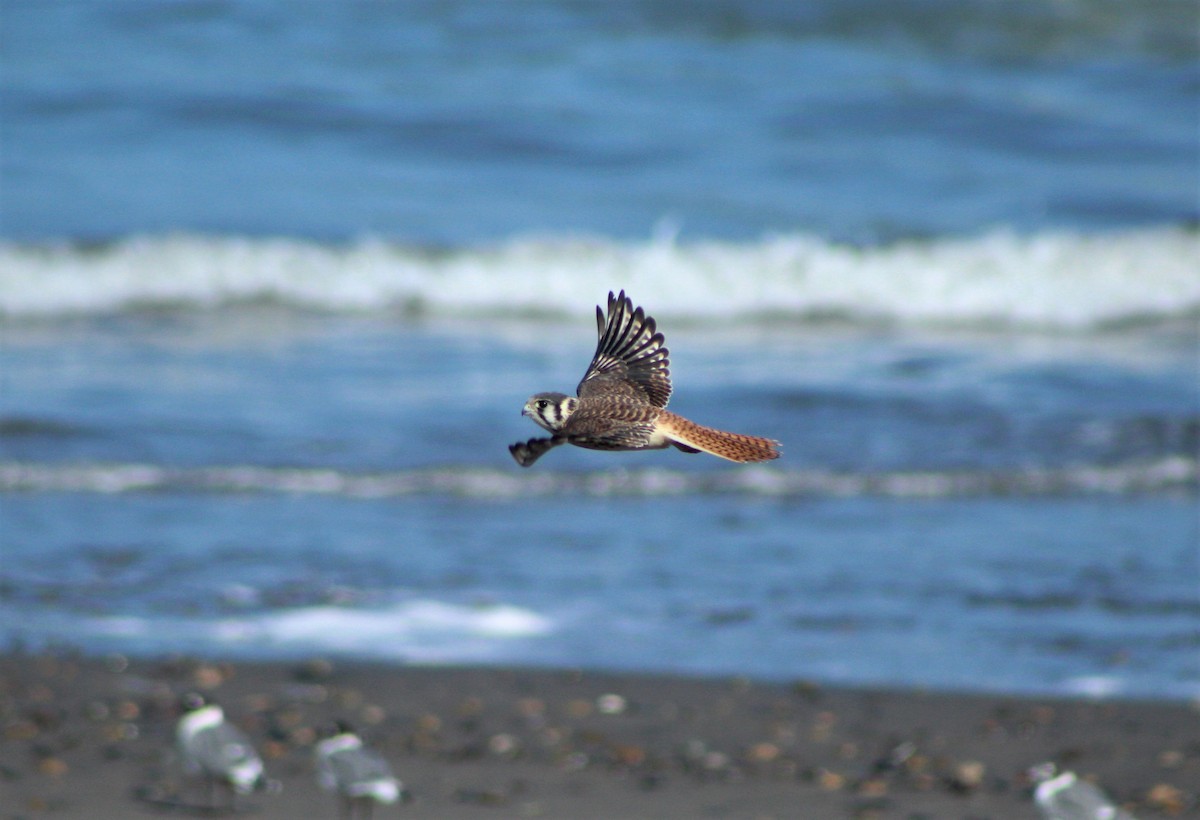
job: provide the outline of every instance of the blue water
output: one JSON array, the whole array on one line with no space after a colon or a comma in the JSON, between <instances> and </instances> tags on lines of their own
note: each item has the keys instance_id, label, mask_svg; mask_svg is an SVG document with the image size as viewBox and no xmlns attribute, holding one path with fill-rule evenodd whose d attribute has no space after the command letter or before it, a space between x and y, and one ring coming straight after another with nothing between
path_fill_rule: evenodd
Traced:
<instances>
[{"instance_id":1,"label":"blue water","mask_svg":"<svg viewBox=\"0 0 1200 820\"><path fill-rule=\"evenodd\" d=\"M1179 2L703 4L680 17L676 5L651 3L383 4L24 2L0 1L0 639L148 655L182 651L252 658L337 654L413 662L515 663L979 690L1184 698L1200 694L1200 243L1194 7ZM624 287L666 331L676 389L670 409L703 423L782 440L782 460L750 468L677 452L599 453L563 447L522 471L505 446L538 433L518 411L531 392L573 389L593 350L594 306Z\"/></svg>"},{"instance_id":2,"label":"blue water","mask_svg":"<svg viewBox=\"0 0 1200 820\"><path fill-rule=\"evenodd\" d=\"M660 219L676 220L688 234L746 239L771 231L800 229L853 242L968 232L1004 225L1032 231L1049 225L1106 228L1196 220L1199 171L1196 161L1197 81L1194 5L1184 0L1044 4L1041 0L942 2L716 2L682 12L670 3L468 3L96 2L45 3L4 0L3 124L4 233L19 239L104 238L172 230L343 238L372 233L416 242L452 245L531 232L587 231L624 238L645 236Z\"/></svg>"}]
</instances>

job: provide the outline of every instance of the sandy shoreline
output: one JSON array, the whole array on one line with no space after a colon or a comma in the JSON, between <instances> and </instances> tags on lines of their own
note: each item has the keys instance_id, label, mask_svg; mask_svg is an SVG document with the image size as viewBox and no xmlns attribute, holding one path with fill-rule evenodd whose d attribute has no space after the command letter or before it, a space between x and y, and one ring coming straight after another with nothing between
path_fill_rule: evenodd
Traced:
<instances>
[{"instance_id":1,"label":"sandy shoreline","mask_svg":"<svg viewBox=\"0 0 1200 820\"><path fill-rule=\"evenodd\" d=\"M1051 759L1095 780L1140 817L1200 816L1200 713L1193 704L1039 699L764 684L740 679L709 680L525 669L407 667L358 663L216 663L191 660L152 661L12 654L0 657L0 818L190 816L199 797L197 785L181 777L171 746L179 693L204 690L253 738L279 791L256 794L246 804L247 815L266 818L334 817L334 800L316 788L310 756L315 727L333 718L350 719L389 760L414 800L377 811L376 817L449 818L528 817L583 818L733 817L1036 818L1023 771Z\"/></svg>"}]
</instances>

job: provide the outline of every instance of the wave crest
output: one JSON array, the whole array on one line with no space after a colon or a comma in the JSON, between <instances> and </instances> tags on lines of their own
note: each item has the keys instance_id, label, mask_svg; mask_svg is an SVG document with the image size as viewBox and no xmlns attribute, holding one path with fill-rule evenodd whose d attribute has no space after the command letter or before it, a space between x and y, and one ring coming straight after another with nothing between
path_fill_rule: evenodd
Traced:
<instances>
[{"instance_id":1,"label":"wave crest","mask_svg":"<svg viewBox=\"0 0 1200 820\"><path fill-rule=\"evenodd\" d=\"M338 246L302 240L178 235L129 238L99 247L0 244L0 314L14 319L110 314L142 309L210 310L231 305L268 302L296 309L343 312L412 311L442 316L573 315L611 288L625 287L663 316L809 320L834 317L853 322L957 326L1021 326L1077 331L1131 322L1162 322L1200 315L1200 232L1183 228L1154 228L1107 235L1048 232L1025 237L1001 231L977 238L909 241L881 247L857 248L799 234L773 236L754 242L677 242L670 234L635 243L580 237L527 237L488 247L437 251L371 239Z\"/></svg>"},{"instance_id":2,"label":"wave crest","mask_svg":"<svg viewBox=\"0 0 1200 820\"><path fill-rule=\"evenodd\" d=\"M846 473L821 470L789 470L760 466L732 472L699 473L654 469L575 473L543 471L533 475L483 468L420 469L368 474L318 468L279 468L248 465L184 468L132 463L61 465L15 462L0 463L0 492L59 492L113 494L155 492L316 495L364 499L436 495L497 499L577 495L595 497L651 497L685 495L740 495L770 497L881 497L925 499L1006 496L1118 495L1194 492L1200 487L1200 460L1172 455L1155 460L1111 465L1076 465L1054 468L1027 468L1008 471L961 470Z\"/></svg>"}]
</instances>

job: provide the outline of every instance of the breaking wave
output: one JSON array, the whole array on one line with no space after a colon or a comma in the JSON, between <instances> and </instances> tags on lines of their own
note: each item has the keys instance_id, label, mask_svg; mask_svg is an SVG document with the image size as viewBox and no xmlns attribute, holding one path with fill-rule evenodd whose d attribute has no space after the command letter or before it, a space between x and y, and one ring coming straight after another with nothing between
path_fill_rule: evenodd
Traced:
<instances>
[{"instance_id":1,"label":"breaking wave","mask_svg":"<svg viewBox=\"0 0 1200 820\"><path fill-rule=\"evenodd\" d=\"M0 244L0 317L35 318L100 315L147 309L210 310L232 305L268 303L301 310L410 313L439 316L573 316L611 289L626 287L661 316L796 320L838 319L853 322L1084 330L1122 324L1167 322L1200 315L1200 231L1165 227L1103 235L1051 232L1025 236L1003 231L968 239L913 240L880 247L852 247L801 234L770 236L755 242L679 241L669 233L641 242L562 236L518 238L491 246L441 251L368 239L340 246L303 240L184 235L133 237L97 246Z\"/></svg>"},{"instance_id":2,"label":"breaking wave","mask_svg":"<svg viewBox=\"0 0 1200 820\"><path fill-rule=\"evenodd\" d=\"M26 622L20 633L23 641L40 646L84 639L97 646L125 645L134 640L148 653L209 652L216 650L226 655L281 656L319 652L358 657L428 663L499 661L505 659L511 644L547 636L556 629L552 619L527 608L506 604L463 604L430 599L412 599L372 608L317 606L277 610L214 619L127 615L105 615L82 618L76 613L40 613L38 618Z\"/></svg>"},{"instance_id":3,"label":"breaking wave","mask_svg":"<svg viewBox=\"0 0 1200 820\"><path fill-rule=\"evenodd\" d=\"M0 492L145 493L278 494L331 496L362 499L438 495L485 499L502 499L574 495L650 497L692 495L738 495L768 497L855 497L938 498L1007 496L1118 495L1194 492L1200 487L1200 462L1192 457L1172 456L1153 460L1113 465L1082 465L1008 470L908 471L861 473L752 467L734 472L697 473L656 469L575 473L543 471L533 475L485 468L444 468L362 473L316 468L281 468L246 465L182 468L137 463L60 465L14 462L0 463Z\"/></svg>"}]
</instances>

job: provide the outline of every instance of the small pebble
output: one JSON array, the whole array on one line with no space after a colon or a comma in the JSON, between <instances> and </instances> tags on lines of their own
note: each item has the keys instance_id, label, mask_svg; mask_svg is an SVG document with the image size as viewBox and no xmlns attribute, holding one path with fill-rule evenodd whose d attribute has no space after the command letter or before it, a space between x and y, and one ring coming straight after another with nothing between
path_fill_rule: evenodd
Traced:
<instances>
[{"instance_id":1,"label":"small pebble","mask_svg":"<svg viewBox=\"0 0 1200 820\"><path fill-rule=\"evenodd\" d=\"M827 740L832 733L833 728L837 721L837 717L834 713L826 711L821 711L815 717L814 722L810 733L811 739L818 742Z\"/></svg>"},{"instance_id":2,"label":"small pebble","mask_svg":"<svg viewBox=\"0 0 1200 820\"><path fill-rule=\"evenodd\" d=\"M109 742L115 742L135 740L139 737L139 730L136 724L129 722L107 725L104 730L104 738Z\"/></svg>"},{"instance_id":3,"label":"small pebble","mask_svg":"<svg viewBox=\"0 0 1200 820\"><path fill-rule=\"evenodd\" d=\"M217 688L223 684L225 680L225 676L221 669L213 665L204 664L197 667L193 674L193 682L196 687L201 689L208 690Z\"/></svg>"},{"instance_id":4,"label":"small pebble","mask_svg":"<svg viewBox=\"0 0 1200 820\"><path fill-rule=\"evenodd\" d=\"M761 742L752 745L749 749L747 755L750 761L761 764L771 763L779 757L781 752L780 747L771 742Z\"/></svg>"},{"instance_id":5,"label":"small pebble","mask_svg":"<svg viewBox=\"0 0 1200 820\"><path fill-rule=\"evenodd\" d=\"M1178 787L1165 783L1158 783L1147 792L1145 799L1146 803L1157 810L1169 814L1174 815L1182 813L1186 807L1187 802L1184 793Z\"/></svg>"},{"instance_id":6,"label":"small pebble","mask_svg":"<svg viewBox=\"0 0 1200 820\"><path fill-rule=\"evenodd\" d=\"M823 768L817 771L817 784L822 790L829 791L840 791L845 787L846 781L844 776L835 772Z\"/></svg>"},{"instance_id":7,"label":"small pebble","mask_svg":"<svg viewBox=\"0 0 1200 820\"><path fill-rule=\"evenodd\" d=\"M797 732L795 724L785 723L780 723L772 727L771 734L776 742L784 745L796 742Z\"/></svg>"},{"instance_id":8,"label":"small pebble","mask_svg":"<svg viewBox=\"0 0 1200 820\"><path fill-rule=\"evenodd\" d=\"M4 736L7 740L16 741L27 741L36 737L40 731L34 722L27 720L17 720L7 724L4 728Z\"/></svg>"},{"instance_id":9,"label":"small pebble","mask_svg":"<svg viewBox=\"0 0 1200 820\"><path fill-rule=\"evenodd\" d=\"M861 796L868 797L882 797L886 795L888 791L888 786L887 781L881 778L871 778L860 783L858 787L858 792Z\"/></svg>"},{"instance_id":10,"label":"small pebble","mask_svg":"<svg viewBox=\"0 0 1200 820\"><path fill-rule=\"evenodd\" d=\"M618 745L612 750L615 761L619 764L626 766L635 767L640 765L645 762L646 756L646 752L644 748L637 745L628 744L626 745Z\"/></svg>"},{"instance_id":11,"label":"small pebble","mask_svg":"<svg viewBox=\"0 0 1200 820\"><path fill-rule=\"evenodd\" d=\"M59 758L53 757L47 757L40 760L38 764L38 770L41 774L53 777L60 777L67 773L69 767L64 761Z\"/></svg>"},{"instance_id":12,"label":"small pebble","mask_svg":"<svg viewBox=\"0 0 1200 820\"><path fill-rule=\"evenodd\" d=\"M367 725L377 725L383 722L386 718L386 711L378 705L371 704L363 707L361 714L361 722Z\"/></svg>"},{"instance_id":13,"label":"small pebble","mask_svg":"<svg viewBox=\"0 0 1200 820\"><path fill-rule=\"evenodd\" d=\"M501 733L493 736L489 739L488 746L490 752L495 755L500 756L508 756L515 752L518 746L518 742L513 735L506 733Z\"/></svg>"},{"instance_id":14,"label":"small pebble","mask_svg":"<svg viewBox=\"0 0 1200 820\"><path fill-rule=\"evenodd\" d=\"M279 727L286 730L296 727L302 724L303 720L303 715L301 711L297 709L282 709L275 713L274 718L275 724Z\"/></svg>"},{"instance_id":15,"label":"small pebble","mask_svg":"<svg viewBox=\"0 0 1200 820\"><path fill-rule=\"evenodd\" d=\"M981 786L986 771L984 764L978 761L965 761L955 765L952 781L952 786L963 791L973 791Z\"/></svg>"},{"instance_id":16,"label":"small pebble","mask_svg":"<svg viewBox=\"0 0 1200 820\"><path fill-rule=\"evenodd\" d=\"M538 737L542 745L551 748L560 744L563 740L564 735L562 731L555 727L546 727L539 732Z\"/></svg>"},{"instance_id":17,"label":"small pebble","mask_svg":"<svg viewBox=\"0 0 1200 820\"><path fill-rule=\"evenodd\" d=\"M709 771L718 771L727 768L730 762L728 755L718 751L708 751L701 759L701 763L704 768Z\"/></svg>"},{"instance_id":18,"label":"small pebble","mask_svg":"<svg viewBox=\"0 0 1200 820\"><path fill-rule=\"evenodd\" d=\"M597 698L596 707L601 714L610 715L618 715L624 713L627 707L627 701L622 695L609 693L602 695Z\"/></svg>"},{"instance_id":19,"label":"small pebble","mask_svg":"<svg viewBox=\"0 0 1200 820\"><path fill-rule=\"evenodd\" d=\"M417 723L417 730L423 733L435 733L441 730L442 724L442 720L438 715L431 713L427 713L418 718Z\"/></svg>"},{"instance_id":20,"label":"small pebble","mask_svg":"<svg viewBox=\"0 0 1200 820\"><path fill-rule=\"evenodd\" d=\"M1180 752L1176 750L1167 750L1160 753L1157 759L1160 766L1164 768L1177 768L1183 763L1184 755Z\"/></svg>"},{"instance_id":21,"label":"small pebble","mask_svg":"<svg viewBox=\"0 0 1200 820\"><path fill-rule=\"evenodd\" d=\"M259 713L266 712L272 708L274 701L269 695L262 693L256 693L246 697L245 701L247 709L252 712Z\"/></svg>"}]
</instances>

